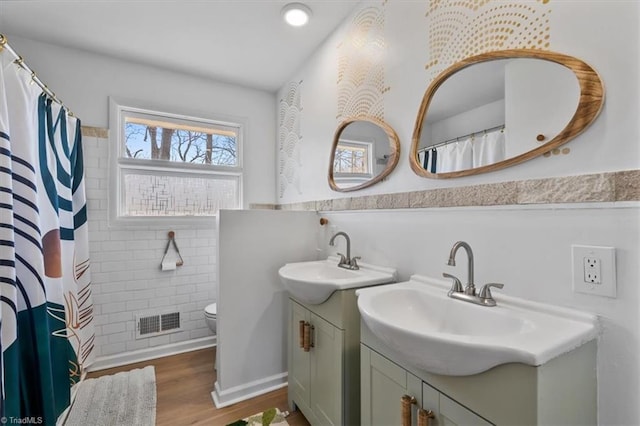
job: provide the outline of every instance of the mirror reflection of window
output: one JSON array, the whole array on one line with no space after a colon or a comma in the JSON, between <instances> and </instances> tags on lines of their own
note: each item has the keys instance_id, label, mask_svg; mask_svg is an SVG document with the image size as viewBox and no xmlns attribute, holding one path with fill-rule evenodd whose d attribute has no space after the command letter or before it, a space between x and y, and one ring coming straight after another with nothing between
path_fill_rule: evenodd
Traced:
<instances>
[{"instance_id":1,"label":"mirror reflection of window","mask_svg":"<svg viewBox=\"0 0 640 426\"><path fill-rule=\"evenodd\" d=\"M334 161L334 173L337 178L356 175L365 178L370 179L372 175L373 143L369 142L345 140L341 139L336 149Z\"/></svg>"},{"instance_id":2,"label":"mirror reflection of window","mask_svg":"<svg viewBox=\"0 0 640 426\"><path fill-rule=\"evenodd\" d=\"M346 192L360 189L378 182L391 172L398 162L399 141L394 130L378 118L364 116L343 121L338 127L334 136L330 161L329 184L333 190Z\"/></svg>"}]
</instances>

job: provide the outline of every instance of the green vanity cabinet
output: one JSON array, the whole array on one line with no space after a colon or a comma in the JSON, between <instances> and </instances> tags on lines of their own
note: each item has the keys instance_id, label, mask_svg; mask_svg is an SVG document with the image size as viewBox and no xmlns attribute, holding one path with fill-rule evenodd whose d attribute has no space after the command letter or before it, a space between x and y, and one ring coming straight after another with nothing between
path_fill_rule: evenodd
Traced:
<instances>
[{"instance_id":1,"label":"green vanity cabinet","mask_svg":"<svg viewBox=\"0 0 640 426\"><path fill-rule=\"evenodd\" d=\"M299 405L304 405L309 406L310 402L311 362L311 353L303 351L299 346L293 346L293 350L289 349L289 365L288 380L289 394L296 394L296 400ZM298 325L299 321L310 322L311 318L310 312L295 302L291 302L290 314L292 319L290 322ZM298 328L294 327L290 327L289 340L294 339L294 345L297 345L298 340ZM291 330L296 333L293 336Z\"/></svg>"},{"instance_id":2,"label":"green vanity cabinet","mask_svg":"<svg viewBox=\"0 0 640 426\"><path fill-rule=\"evenodd\" d=\"M417 402L412 411L412 424L416 425L418 408L433 411L435 417L430 422L430 426L471 425L597 425L596 341L591 341L540 366L530 366L516 363L504 364L482 373L469 376L446 376L432 374L403 362L400 356L376 337L363 322L361 328L361 413L362 425L401 425L401 399L404 394L415 397Z\"/></svg>"},{"instance_id":3,"label":"green vanity cabinet","mask_svg":"<svg viewBox=\"0 0 640 426\"><path fill-rule=\"evenodd\" d=\"M435 417L431 424L440 425L490 425L491 423L446 396L397 364L379 354L363 344L361 348L361 417L363 425L380 426L401 425L401 398L405 395L414 397L418 403L414 407L412 411L412 424L416 424L418 406L432 411Z\"/></svg>"},{"instance_id":4,"label":"green vanity cabinet","mask_svg":"<svg viewBox=\"0 0 640 426\"><path fill-rule=\"evenodd\" d=\"M405 394L420 400L422 393L422 381L398 365L365 346L361 344L361 419L363 425L379 426L400 425L401 399ZM416 419L414 408L412 418Z\"/></svg>"},{"instance_id":5,"label":"green vanity cabinet","mask_svg":"<svg viewBox=\"0 0 640 426\"><path fill-rule=\"evenodd\" d=\"M360 386L359 317L354 290L337 291L326 301L319 305L309 305L290 298L289 318L288 359L289 405L291 410L300 409L311 425L360 425ZM310 347L307 353L300 343L300 320L313 328Z\"/></svg>"},{"instance_id":6,"label":"green vanity cabinet","mask_svg":"<svg viewBox=\"0 0 640 426\"><path fill-rule=\"evenodd\" d=\"M334 425L341 424L342 408L342 400L341 396L343 371L342 358L344 332L303 307L296 302L292 302L292 309L293 323L298 324L300 320L306 322L313 326L313 345L307 353L298 345L294 345L291 355L291 367L289 371L289 391L294 397L294 401L305 414L310 411L320 424ZM299 341L298 329L293 326L295 342Z\"/></svg>"}]
</instances>

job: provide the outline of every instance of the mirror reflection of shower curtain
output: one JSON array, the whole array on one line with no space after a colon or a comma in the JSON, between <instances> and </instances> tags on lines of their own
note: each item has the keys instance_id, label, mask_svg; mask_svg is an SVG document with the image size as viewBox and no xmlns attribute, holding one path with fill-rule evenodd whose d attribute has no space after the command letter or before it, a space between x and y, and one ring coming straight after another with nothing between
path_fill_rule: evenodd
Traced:
<instances>
[{"instance_id":1,"label":"mirror reflection of shower curtain","mask_svg":"<svg viewBox=\"0 0 640 426\"><path fill-rule=\"evenodd\" d=\"M436 148L432 148L434 149L429 149L423 150L418 153L418 160L419 164L421 164L423 168L431 173L437 173L436 168L438 152L437 152Z\"/></svg>"},{"instance_id":2,"label":"mirror reflection of shower curtain","mask_svg":"<svg viewBox=\"0 0 640 426\"><path fill-rule=\"evenodd\" d=\"M473 148L473 168L493 164L501 161L505 159L505 134L503 130L499 130L497 131L490 132L483 134L481 138L476 138Z\"/></svg>"},{"instance_id":3,"label":"mirror reflection of shower curtain","mask_svg":"<svg viewBox=\"0 0 640 426\"><path fill-rule=\"evenodd\" d=\"M469 138L442 146L436 149L438 153L437 170L438 173L442 173L451 172L469 169L473 167L473 152L472 141L473 137L469 137Z\"/></svg>"},{"instance_id":4,"label":"mirror reflection of shower curtain","mask_svg":"<svg viewBox=\"0 0 640 426\"><path fill-rule=\"evenodd\" d=\"M506 139L504 130L499 130L486 133L479 137L473 136L441 146L437 148L437 173L443 173L461 171L492 164L499 162L505 159L505 143Z\"/></svg>"}]
</instances>

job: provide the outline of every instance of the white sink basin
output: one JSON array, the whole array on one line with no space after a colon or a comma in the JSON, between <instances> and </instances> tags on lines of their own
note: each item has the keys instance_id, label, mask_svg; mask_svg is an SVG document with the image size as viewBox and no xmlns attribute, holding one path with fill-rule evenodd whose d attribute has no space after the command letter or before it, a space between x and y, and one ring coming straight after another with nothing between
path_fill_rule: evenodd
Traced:
<instances>
[{"instance_id":1,"label":"white sink basin","mask_svg":"<svg viewBox=\"0 0 640 426\"><path fill-rule=\"evenodd\" d=\"M406 282L358 290L358 305L362 318L370 330L383 342L416 367L435 374L458 376L477 374L501 364L516 362L534 366L541 365L557 356L570 351L595 338L598 333L598 324L596 316L564 308L547 305L507 296L493 292L498 306L492 307L481 306L447 297L450 282L414 275Z\"/></svg>"},{"instance_id":2,"label":"white sink basin","mask_svg":"<svg viewBox=\"0 0 640 426\"><path fill-rule=\"evenodd\" d=\"M338 267L338 257L330 257L326 260L292 263L286 264L279 269L279 275L285 287L293 297L302 302L309 304L320 304L327 300L334 291L382 284L394 282L396 277L396 269L375 266L364 263L359 264L360 270L350 270Z\"/></svg>"}]
</instances>

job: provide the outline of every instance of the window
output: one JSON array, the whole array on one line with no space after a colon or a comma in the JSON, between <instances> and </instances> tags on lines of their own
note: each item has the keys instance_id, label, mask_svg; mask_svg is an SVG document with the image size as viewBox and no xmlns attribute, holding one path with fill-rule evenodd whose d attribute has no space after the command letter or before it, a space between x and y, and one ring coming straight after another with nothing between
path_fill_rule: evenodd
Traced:
<instances>
[{"instance_id":1,"label":"window","mask_svg":"<svg viewBox=\"0 0 640 426\"><path fill-rule=\"evenodd\" d=\"M112 100L112 117L118 117L111 125L112 134L117 134L117 155L112 156L115 160L112 167L115 172L115 218L210 217L216 215L220 208L241 208L242 173L241 160L241 142L242 128L241 124L171 114L120 105Z\"/></svg>"},{"instance_id":2,"label":"window","mask_svg":"<svg viewBox=\"0 0 640 426\"><path fill-rule=\"evenodd\" d=\"M340 139L335 151L334 162L334 174L335 178L357 178L370 179L372 176L373 143L367 142Z\"/></svg>"}]
</instances>

